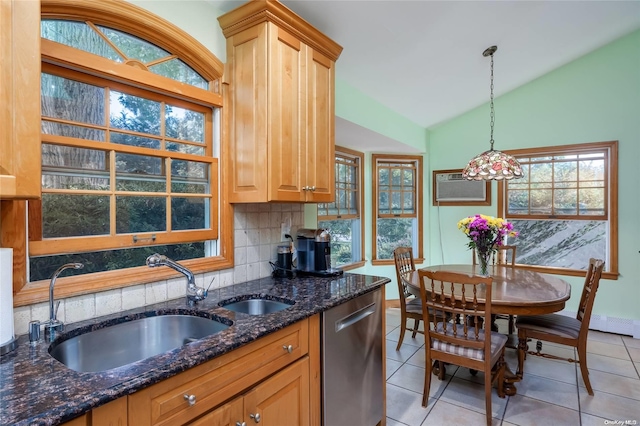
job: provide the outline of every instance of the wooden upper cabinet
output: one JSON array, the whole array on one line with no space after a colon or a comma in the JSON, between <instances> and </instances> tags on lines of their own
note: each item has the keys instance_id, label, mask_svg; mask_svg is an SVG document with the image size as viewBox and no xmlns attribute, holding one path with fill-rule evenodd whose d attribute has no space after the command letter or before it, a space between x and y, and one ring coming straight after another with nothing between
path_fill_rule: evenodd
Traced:
<instances>
[{"instance_id":1,"label":"wooden upper cabinet","mask_svg":"<svg viewBox=\"0 0 640 426\"><path fill-rule=\"evenodd\" d=\"M335 64L342 48L277 1L257 0L248 3L218 18L227 40L227 58L225 82L229 84L229 102L225 107L228 122L229 190L231 203L279 201L304 202L327 202L333 200L335 181L334 163L335 145L335 100L334 96Z\"/></svg>"},{"instance_id":2,"label":"wooden upper cabinet","mask_svg":"<svg viewBox=\"0 0 640 426\"><path fill-rule=\"evenodd\" d=\"M0 199L24 199L40 197L41 186L40 115L40 1L0 0L0 192Z\"/></svg>"}]
</instances>

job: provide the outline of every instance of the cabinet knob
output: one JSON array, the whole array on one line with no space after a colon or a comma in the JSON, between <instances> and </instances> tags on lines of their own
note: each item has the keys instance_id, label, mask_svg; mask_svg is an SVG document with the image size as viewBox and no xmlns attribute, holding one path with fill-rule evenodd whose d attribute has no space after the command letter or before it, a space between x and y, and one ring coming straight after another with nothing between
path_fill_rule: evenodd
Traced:
<instances>
[{"instance_id":1,"label":"cabinet knob","mask_svg":"<svg viewBox=\"0 0 640 426\"><path fill-rule=\"evenodd\" d=\"M303 186L302 189L303 191L307 191L309 190L309 186Z\"/></svg>"},{"instance_id":2,"label":"cabinet knob","mask_svg":"<svg viewBox=\"0 0 640 426\"><path fill-rule=\"evenodd\" d=\"M236 426L246 426L246 422L236 422Z\"/></svg>"},{"instance_id":3,"label":"cabinet knob","mask_svg":"<svg viewBox=\"0 0 640 426\"><path fill-rule=\"evenodd\" d=\"M292 353L293 351L293 346L291 345L283 345L283 349L287 351L288 353Z\"/></svg>"},{"instance_id":4,"label":"cabinet knob","mask_svg":"<svg viewBox=\"0 0 640 426\"><path fill-rule=\"evenodd\" d=\"M312 186L308 188L312 191L315 191L316 189L316 187L314 186Z\"/></svg>"},{"instance_id":5,"label":"cabinet knob","mask_svg":"<svg viewBox=\"0 0 640 426\"><path fill-rule=\"evenodd\" d=\"M185 393L184 398L187 402L188 400L189 405L192 406L196 404L196 396L194 395L186 395Z\"/></svg>"},{"instance_id":6,"label":"cabinet knob","mask_svg":"<svg viewBox=\"0 0 640 426\"><path fill-rule=\"evenodd\" d=\"M259 413L254 414L249 414L249 417L255 421L255 423L259 423L261 421L261 417Z\"/></svg>"}]
</instances>

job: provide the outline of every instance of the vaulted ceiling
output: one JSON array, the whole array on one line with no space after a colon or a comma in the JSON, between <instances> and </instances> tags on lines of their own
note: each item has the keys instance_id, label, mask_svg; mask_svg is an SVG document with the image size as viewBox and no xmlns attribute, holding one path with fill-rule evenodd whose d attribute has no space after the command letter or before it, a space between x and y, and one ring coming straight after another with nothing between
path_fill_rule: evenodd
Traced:
<instances>
[{"instance_id":1,"label":"vaulted ceiling","mask_svg":"<svg viewBox=\"0 0 640 426\"><path fill-rule=\"evenodd\" d=\"M640 1L488 1L368 0L281 0L285 5L344 47L336 67L336 78L357 89L383 105L423 127L428 128L448 120L487 102L489 98L489 58L483 57L482 52L491 45L499 46L495 56L495 95L499 96L640 28ZM242 4L244 0L212 0L220 10L227 11Z\"/></svg>"}]
</instances>

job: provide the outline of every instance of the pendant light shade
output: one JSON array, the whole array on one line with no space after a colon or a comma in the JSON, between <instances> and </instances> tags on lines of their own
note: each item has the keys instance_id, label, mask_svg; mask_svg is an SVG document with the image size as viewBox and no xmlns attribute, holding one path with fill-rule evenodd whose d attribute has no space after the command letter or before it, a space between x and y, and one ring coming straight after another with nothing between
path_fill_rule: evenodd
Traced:
<instances>
[{"instance_id":1,"label":"pendant light shade","mask_svg":"<svg viewBox=\"0 0 640 426\"><path fill-rule=\"evenodd\" d=\"M469 180L497 180L519 178L523 177L522 168L518 161L511 155L493 149L494 142L493 135L495 117L493 95L493 54L497 51L497 46L491 46L483 52L483 56L491 56L491 83L490 87L491 91L490 98L490 127L491 131L490 144L490 150L484 152L472 158L462 172L463 177Z\"/></svg>"}]
</instances>

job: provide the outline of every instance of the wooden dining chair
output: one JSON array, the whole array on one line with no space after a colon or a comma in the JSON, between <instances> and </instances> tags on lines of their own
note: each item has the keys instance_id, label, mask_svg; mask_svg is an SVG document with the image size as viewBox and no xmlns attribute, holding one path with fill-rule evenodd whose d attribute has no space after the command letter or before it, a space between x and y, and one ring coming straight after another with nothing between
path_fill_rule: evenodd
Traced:
<instances>
[{"instance_id":1,"label":"wooden dining chair","mask_svg":"<svg viewBox=\"0 0 640 426\"><path fill-rule=\"evenodd\" d=\"M497 250L493 253L492 262L495 265L515 266L517 247L514 245L502 245L497 247ZM494 319L503 319L508 321L508 334L511 335L515 334L515 319L514 315L496 314ZM475 249L473 249L473 264L477 265L477 257ZM515 343L513 343L509 348L515 348Z\"/></svg>"},{"instance_id":2,"label":"wooden dining chair","mask_svg":"<svg viewBox=\"0 0 640 426\"><path fill-rule=\"evenodd\" d=\"M590 383L587 365L587 340L590 320L597 290L604 266L603 260L591 258L588 267L577 314L575 318L557 314L549 314L533 316L518 316L516 323L518 330L518 365L517 376L522 378L524 373L524 361L527 354L548 358L565 360L571 362L579 363L583 380L589 395L594 395L592 387ZM578 361L571 358L564 358L542 352L542 341L575 347L578 353ZM537 339L536 351L528 351L528 343L529 339Z\"/></svg>"},{"instance_id":3,"label":"wooden dining chair","mask_svg":"<svg viewBox=\"0 0 640 426\"><path fill-rule=\"evenodd\" d=\"M484 372L485 377L486 425L491 425L492 416L491 399L493 382L497 382L497 394L503 399L505 395L503 385L505 367L504 353L507 336L481 328L481 323L490 324L491 311L492 277L477 276L445 271L419 270L420 292L423 303L423 320L425 324L432 320L436 326L425 330L425 376L422 405L426 408L429 395L433 361L438 361L439 379L443 380L445 375L444 362ZM462 319L461 323L443 321L438 315L447 315L451 316L460 315ZM484 301L478 295L484 293Z\"/></svg>"},{"instance_id":4,"label":"wooden dining chair","mask_svg":"<svg viewBox=\"0 0 640 426\"><path fill-rule=\"evenodd\" d=\"M418 329L419 325L422 320L422 307L420 299L413 297L402 277L405 274L416 270L411 247L399 247L394 250L394 258L396 270L396 276L399 294L401 318L400 335L396 350L399 350L402 344L406 330L412 331L412 337L415 338L417 333L424 333ZM407 320L413 320L413 327L408 329L407 324Z\"/></svg>"}]
</instances>

